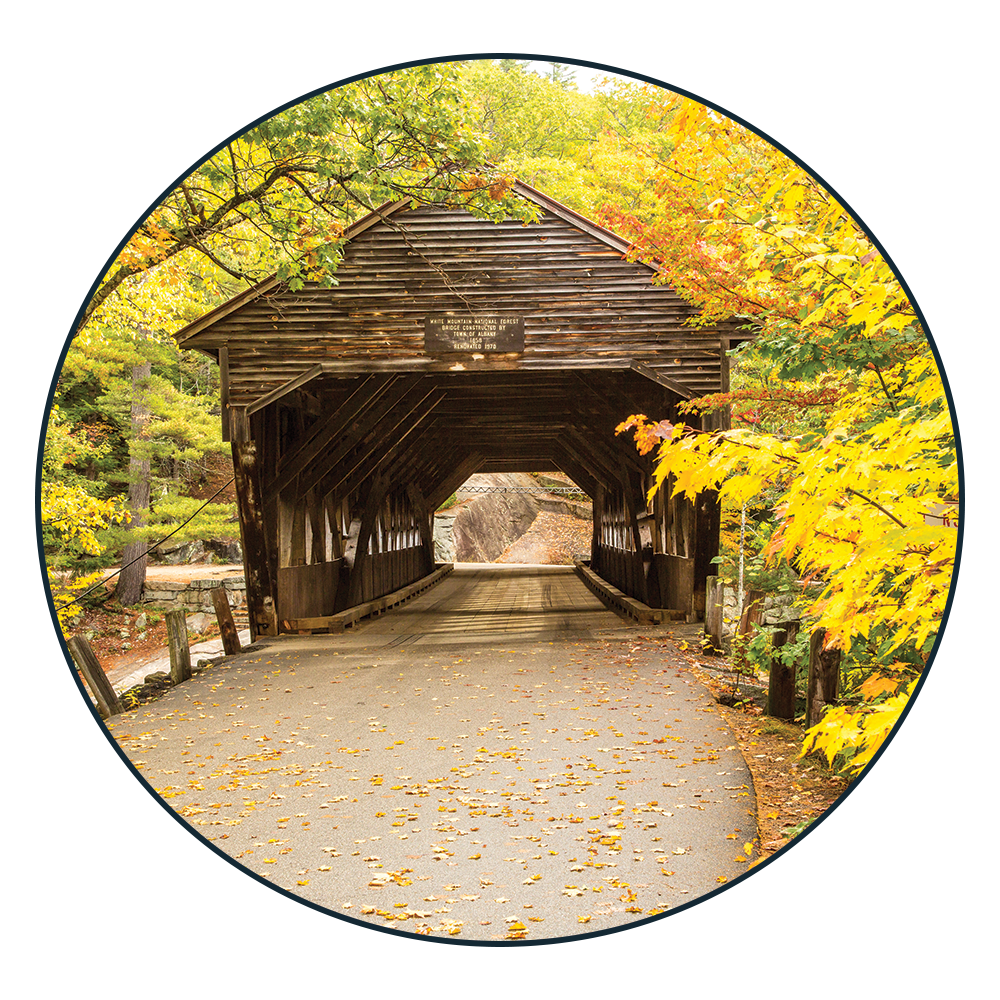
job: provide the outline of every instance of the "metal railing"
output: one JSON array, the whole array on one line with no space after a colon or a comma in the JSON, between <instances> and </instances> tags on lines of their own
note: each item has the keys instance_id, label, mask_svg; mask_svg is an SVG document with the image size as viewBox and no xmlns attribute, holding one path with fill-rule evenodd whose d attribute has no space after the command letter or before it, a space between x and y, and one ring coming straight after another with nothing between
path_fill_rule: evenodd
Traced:
<instances>
[{"instance_id":1,"label":"metal railing","mask_svg":"<svg viewBox=\"0 0 1000 1000\"><path fill-rule=\"evenodd\" d=\"M550 487L488 486L462 486L457 489L455 493L474 493L478 494L499 492L503 493L552 494L574 495L588 499L588 495L578 487Z\"/></svg>"}]
</instances>

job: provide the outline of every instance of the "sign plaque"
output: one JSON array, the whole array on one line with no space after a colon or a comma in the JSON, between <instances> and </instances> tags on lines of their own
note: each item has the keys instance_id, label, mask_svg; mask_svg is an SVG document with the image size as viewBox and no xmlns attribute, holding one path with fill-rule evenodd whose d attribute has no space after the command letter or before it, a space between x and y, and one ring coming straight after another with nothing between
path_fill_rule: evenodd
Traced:
<instances>
[{"instance_id":1,"label":"sign plaque","mask_svg":"<svg viewBox=\"0 0 1000 1000\"><path fill-rule=\"evenodd\" d=\"M455 353L521 353L524 349L524 317L467 314L463 315L428 315L424 321L424 348L426 354Z\"/></svg>"}]
</instances>

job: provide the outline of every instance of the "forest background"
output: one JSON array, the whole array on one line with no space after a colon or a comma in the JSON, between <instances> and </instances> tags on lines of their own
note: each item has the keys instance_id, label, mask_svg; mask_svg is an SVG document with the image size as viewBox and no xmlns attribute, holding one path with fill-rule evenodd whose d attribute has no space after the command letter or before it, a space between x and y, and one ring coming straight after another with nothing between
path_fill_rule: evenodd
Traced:
<instances>
[{"instance_id":1,"label":"forest background","mask_svg":"<svg viewBox=\"0 0 1000 1000\"><path fill-rule=\"evenodd\" d=\"M912 23L899 34L893 22L893 46L883 53L880 46L889 37L888 22L876 17L876 30L867 39L855 37L847 47L844 32L809 32L809 22L777 35L791 49L808 45L834 58L839 53L842 74L850 75L852 67L878 67L867 76L866 93L872 99L853 109L850 148L845 145L845 133L804 113L815 98L793 88L776 99L777 68L760 67L749 81L737 69L682 51L672 57L670 73L659 55L632 40L628 51L618 51L612 39L588 49L594 59L640 68L644 59L647 72L681 82L737 110L784 140L832 179L878 233L913 284L942 347L956 393L974 415L975 382L968 358L983 359L973 332L975 325L970 300L947 295L945 289L970 281L974 286L985 262L968 214L955 212L949 194L931 184L932 162L910 157L903 136L914 133L931 117L942 140L963 148L966 161L974 163L984 150L972 125L977 105L976 93L955 100L956 90L916 81L905 72L904 51L947 48L959 22L942 34L941 27ZM905 875L920 866L930 845L947 845L955 824L945 806L921 811L921 838L910 840L907 835L915 803L927 781L940 784L942 746L976 747L976 738L957 718L959 681L940 676L940 666L911 719L875 773L852 797L851 807L865 819L851 821L844 808L778 866L769 869L765 897L755 896L752 903L780 919L781 908L770 893L785 886L792 897L833 852L840 864L839 873L851 885L864 886L880 872L897 871L896 896L885 902L894 918L881 926L882 943L903 945L927 923L927 901L950 899L950 886L973 880L978 863L976 853L937 855L935 865L923 878L919 890ZM104 136L96 146L82 124L72 140L73 147L86 152L78 167L90 187L74 185L75 191L134 191L134 200L120 203L90 227L91 241L78 243L67 280L43 298L33 298L33 319L49 317L54 327L63 329L112 243L126 230L155 185L139 174L137 165L162 162L155 152L164 134L191 136L174 166L157 174L163 184L211 142L258 113L274 92L272 83L257 82L254 88L245 86L220 119L219 112L193 129L179 127L186 108L196 103L193 90L175 86L169 94L154 88L136 102L136 115L123 114L116 127L126 129L123 147L108 145ZM203 864L197 848L175 840L137 788L114 760L104 765L108 752L85 719L78 723L79 706L74 690L52 688L64 734L78 747L79 767L98 769L104 794L95 816L102 831L108 819L107 794L116 796L123 806L114 808L117 842L111 853L103 835L84 833L88 854L134 858L133 867L143 868L141 846L149 834L182 857L188 879L202 886L223 883L217 890L199 889L215 907L224 895L233 913L262 906L270 912L272 905L206 858ZM672 980L696 983L709 996L701 964L714 938L709 929L724 912L738 920L743 907L734 892L688 914L686 922L668 921L671 934L685 939L692 956L676 962ZM592 956L618 959L636 969L647 967L650 943L660 937L660 927L588 943ZM162 913L190 908L189 880L182 889L148 871L142 887L123 886L124 895L140 906L153 893ZM973 633L971 615L962 613L960 601L945 648L960 656L950 661L961 673L979 670L963 637ZM309 914L286 913L271 933L288 944L321 934L324 939L330 936L329 922L313 923ZM939 942L950 941L952 955L974 957L977 937L974 927L966 934L931 915ZM734 22L718 40L717 53L743 51L749 38L764 42L763 33L734 15ZM938 963L933 957L950 949L924 951L915 967L949 978L975 971L975 961ZM353 69L359 71L412 54L412 45L397 45L374 52L362 48ZM281 62L293 94L321 82L301 69L299 57ZM849 924L856 905L845 893L825 900L827 918ZM969 799L972 788L967 769L951 776L952 800ZM367 936L339 926L333 936L364 952ZM96 165L112 154L131 169L114 177ZM56 919L57 928L71 918L68 913L92 908L95 896L87 894ZM70 807L93 811L93 796L82 789L68 798ZM928 263L928 247L961 246L961 258L949 254ZM888 198L872 164L894 173L893 198ZM543 974L541 957L521 956L522 968ZM895 106L897 128L887 133L882 106ZM22 227L29 246L34 246L43 233L33 224ZM974 75L975 59L962 58L959 80ZM151 132L142 128L138 105L159 123ZM41 401L48 375L42 369L32 381ZM897 834L873 844L864 832L894 830ZM68 105L85 106L98 91L84 91ZM91 876L81 869L73 878L78 886L92 885ZM48 345L49 371L58 351L58 341ZM220 69L215 78L222 92L229 74ZM44 608L30 618L44 630ZM205 974L215 974L210 966L195 958ZM38 762L49 762L49 753L38 750ZM427 51L442 51L439 36ZM914 214L908 206L918 201L924 210ZM174 107L177 125L171 126L169 109ZM876 981L890 973L874 969ZM768 42L775 43L774 29L768 29ZM79 68L69 54L65 65ZM588 979L603 975L588 970ZM127 967L139 958L125 958ZM469 46L451 45L454 52ZM968 428L976 435L975 419ZM245 889L246 902L237 901Z\"/></svg>"}]
</instances>

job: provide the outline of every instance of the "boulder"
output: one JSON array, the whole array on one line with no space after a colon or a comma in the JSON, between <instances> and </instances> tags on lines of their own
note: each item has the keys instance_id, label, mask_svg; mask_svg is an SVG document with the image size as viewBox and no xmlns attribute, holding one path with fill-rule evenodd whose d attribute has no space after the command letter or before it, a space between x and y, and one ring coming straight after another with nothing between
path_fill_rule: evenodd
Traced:
<instances>
[{"instance_id":1,"label":"boulder","mask_svg":"<svg viewBox=\"0 0 1000 1000\"><path fill-rule=\"evenodd\" d=\"M185 621L187 629L189 633L197 634L203 632L211 623L212 619L205 613L201 612L185 615Z\"/></svg>"}]
</instances>

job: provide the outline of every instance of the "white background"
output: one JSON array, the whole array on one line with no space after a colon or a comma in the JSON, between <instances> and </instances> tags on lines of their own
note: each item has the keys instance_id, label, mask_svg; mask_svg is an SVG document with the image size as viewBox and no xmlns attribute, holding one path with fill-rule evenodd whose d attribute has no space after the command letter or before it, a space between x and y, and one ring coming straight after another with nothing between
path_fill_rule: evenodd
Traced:
<instances>
[{"instance_id":1,"label":"white background","mask_svg":"<svg viewBox=\"0 0 1000 1000\"><path fill-rule=\"evenodd\" d=\"M112 992L285 995L306 985L329 994L352 986L378 996L623 995L649 988L698 996L832 996L846 992L982 995L995 924L994 725L997 653L984 596L997 548L983 510L995 481L996 309L994 98L986 43L997 35L984 5L957 1L928 14L894 14L902 5L877 2L824 5L825 17L803 4L648 4L565 8L537 3L364 5L345 14L340 4L253 5L203 1L155 5L102 3L8 15L3 119L5 455L5 739L7 783L3 826L10 950L5 977L29 995L46 996L101 983ZM582 942L513 949L458 947L399 940L318 914L259 885L197 843L141 789L81 705L50 625L34 545L34 462L51 376L74 315L106 259L154 199L208 149L283 102L347 76L414 59L500 51L594 61L649 76L717 103L785 144L831 184L884 244L925 313L953 388L965 450L968 529L956 604L941 651L907 722L874 770L836 812L783 859L712 901L650 926Z\"/></svg>"}]
</instances>

